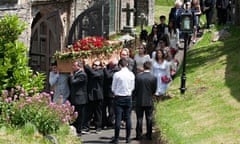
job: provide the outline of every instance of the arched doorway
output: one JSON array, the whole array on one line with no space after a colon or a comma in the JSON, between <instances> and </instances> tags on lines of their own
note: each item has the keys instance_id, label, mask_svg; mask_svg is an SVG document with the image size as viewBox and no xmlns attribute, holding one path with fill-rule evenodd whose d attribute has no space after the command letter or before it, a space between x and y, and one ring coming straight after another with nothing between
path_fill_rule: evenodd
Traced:
<instances>
[{"instance_id":1,"label":"arched doorway","mask_svg":"<svg viewBox=\"0 0 240 144\"><path fill-rule=\"evenodd\" d=\"M46 86L47 90L48 88L48 78L51 61L51 59L54 54L56 50L60 50L61 48L61 36L63 28L62 25L59 13L60 12L56 11L44 16L41 16L41 13L38 13L33 21L32 26L31 42L29 56L30 58L29 63L30 67L35 71L45 73L47 77Z\"/></svg>"},{"instance_id":2,"label":"arched doorway","mask_svg":"<svg viewBox=\"0 0 240 144\"><path fill-rule=\"evenodd\" d=\"M96 3L91 7L79 15L73 23L69 32L68 40L68 44L72 44L73 43L77 40L83 38L87 36L98 36L107 37L109 32L109 4L108 2L100 1Z\"/></svg>"}]
</instances>

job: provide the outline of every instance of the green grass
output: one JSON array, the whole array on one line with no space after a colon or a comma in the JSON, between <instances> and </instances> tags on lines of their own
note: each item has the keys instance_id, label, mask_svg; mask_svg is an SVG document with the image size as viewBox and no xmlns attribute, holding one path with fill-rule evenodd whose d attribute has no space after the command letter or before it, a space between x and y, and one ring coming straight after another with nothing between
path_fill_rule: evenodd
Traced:
<instances>
[{"instance_id":1,"label":"green grass","mask_svg":"<svg viewBox=\"0 0 240 144\"><path fill-rule=\"evenodd\" d=\"M173 6L175 1L176 0L155 0L155 5L166 6Z\"/></svg>"},{"instance_id":2,"label":"green grass","mask_svg":"<svg viewBox=\"0 0 240 144\"><path fill-rule=\"evenodd\" d=\"M178 76L174 81L169 89L168 93L175 97L169 100L157 104L156 121L163 137L171 144L218 144L222 143L231 144L240 143L239 131L240 121L239 115L240 113L240 94L239 83L240 79L239 75L240 67L240 62L239 58L240 52L239 46L240 36L237 32L240 28L230 28L232 35L229 39L220 42L220 41L213 43L210 41L212 37L212 33L206 33L200 42L189 50L187 54L187 63L186 67L187 83L186 81L187 90L184 95L181 95L179 91L180 83L180 76L181 72L180 70Z\"/></svg>"},{"instance_id":3,"label":"green grass","mask_svg":"<svg viewBox=\"0 0 240 144\"><path fill-rule=\"evenodd\" d=\"M168 6L156 5L155 7L155 11L154 20L156 23L160 23L159 17L162 15L165 15L167 19L166 20L166 24L168 22L168 18L171 8L173 5L172 6Z\"/></svg>"},{"instance_id":4,"label":"green grass","mask_svg":"<svg viewBox=\"0 0 240 144\"><path fill-rule=\"evenodd\" d=\"M52 142L44 137L43 135L39 134L34 126L30 124L26 124L26 126L20 129L16 129L4 126L3 125L0 129L0 144L42 144L52 144ZM65 144L69 143L74 144L81 144L81 139L76 136L75 136L72 134L71 133L68 125L63 125L57 133L52 134L57 140L59 144Z\"/></svg>"}]
</instances>

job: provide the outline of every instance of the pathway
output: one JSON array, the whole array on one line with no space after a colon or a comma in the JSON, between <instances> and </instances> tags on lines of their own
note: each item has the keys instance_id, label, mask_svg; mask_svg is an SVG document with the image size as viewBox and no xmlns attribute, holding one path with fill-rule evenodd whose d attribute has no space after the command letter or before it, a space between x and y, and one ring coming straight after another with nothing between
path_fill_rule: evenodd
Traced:
<instances>
[{"instance_id":1,"label":"pathway","mask_svg":"<svg viewBox=\"0 0 240 144\"><path fill-rule=\"evenodd\" d=\"M96 134L94 131L89 134L83 135L81 137L83 144L105 144L109 143L114 135L114 129L110 129L106 130L101 130L103 131L99 134ZM144 139L140 141L134 140L133 139L135 138L136 134L135 130L136 126L136 115L134 111L132 111L132 123L131 140L132 138L131 144L162 144L164 143L160 143L159 136L160 136L159 131L157 131L154 127L153 130L153 140L147 140L143 138ZM120 139L119 144L125 143L125 133L126 135L125 129L121 129L120 132ZM143 127L143 133L146 133L146 123L144 118Z\"/></svg>"}]
</instances>

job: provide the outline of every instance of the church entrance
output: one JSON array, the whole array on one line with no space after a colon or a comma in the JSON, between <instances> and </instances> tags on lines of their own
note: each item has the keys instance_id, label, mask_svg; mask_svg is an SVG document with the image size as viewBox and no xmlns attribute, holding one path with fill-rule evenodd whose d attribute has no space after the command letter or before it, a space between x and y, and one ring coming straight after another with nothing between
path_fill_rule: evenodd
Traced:
<instances>
[{"instance_id":1,"label":"church entrance","mask_svg":"<svg viewBox=\"0 0 240 144\"><path fill-rule=\"evenodd\" d=\"M56 50L60 50L61 46L61 38L62 26L59 13L56 11L42 17L40 12L38 13L33 21L32 26L31 42L29 56L30 57L29 64L31 68L35 71L45 73L47 77L48 78L49 70L50 70L51 58L54 54ZM46 88L48 88L48 80L47 78L46 83Z\"/></svg>"}]
</instances>

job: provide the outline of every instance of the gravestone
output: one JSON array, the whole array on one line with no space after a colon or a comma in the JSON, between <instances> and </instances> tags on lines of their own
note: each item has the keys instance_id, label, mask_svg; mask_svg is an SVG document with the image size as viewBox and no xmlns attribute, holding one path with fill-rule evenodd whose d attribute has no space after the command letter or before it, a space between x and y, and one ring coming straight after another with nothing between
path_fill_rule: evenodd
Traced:
<instances>
[{"instance_id":1,"label":"gravestone","mask_svg":"<svg viewBox=\"0 0 240 144\"><path fill-rule=\"evenodd\" d=\"M126 26L123 27L123 32L125 33L129 33L133 35L134 35L135 31L135 29L130 25L131 15L132 11L134 13L135 12L135 8L130 8L130 4L128 2L126 5L126 8L122 8L122 11L125 12L126 12Z\"/></svg>"},{"instance_id":2,"label":"gravestone","mask_svg":"<svg viewBox=\"0 0 240 144\"><path fill-rule=\"evenodd\" d=\"M147 18L145 14L143 13L141 13L139 17L140 21L141 31L143 30L144 24L145 26L147 22Z\"/></svg>"}]
</instances>

